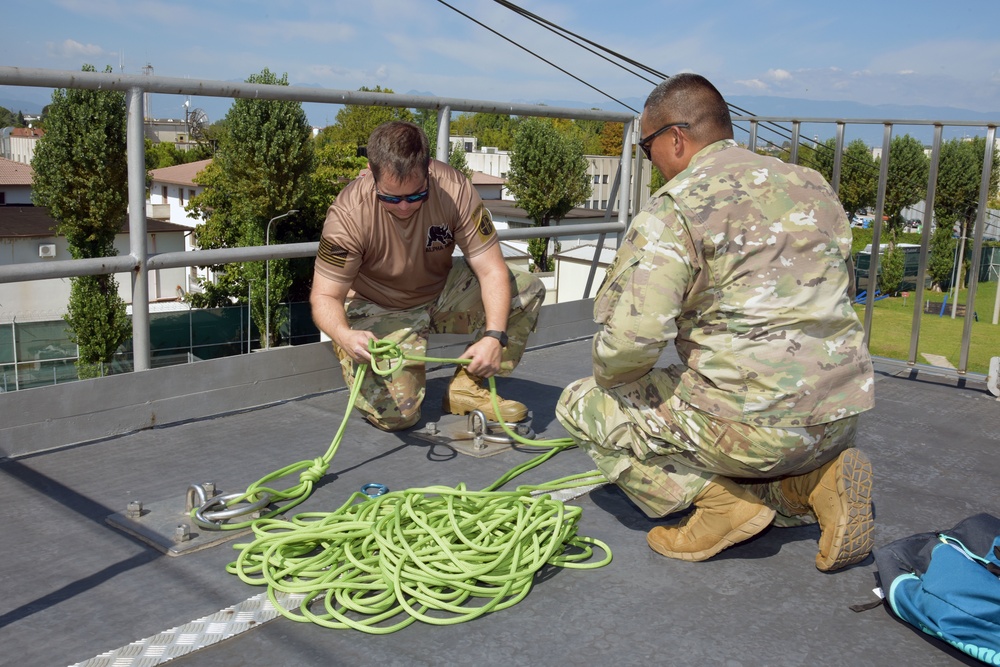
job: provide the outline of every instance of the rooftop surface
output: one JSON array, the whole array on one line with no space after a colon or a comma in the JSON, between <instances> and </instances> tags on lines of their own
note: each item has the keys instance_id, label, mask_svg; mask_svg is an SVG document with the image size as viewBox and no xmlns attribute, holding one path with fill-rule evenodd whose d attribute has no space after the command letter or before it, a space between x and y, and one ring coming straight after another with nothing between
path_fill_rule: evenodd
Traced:
<instances>
[{"instance_id":1,"label":"rooftop surface","mask_svg":"<svg viewBox=\"0 0 1000 667\"><path fill-rule=\"evenodd\" d=\"M647 547L644 534L654 525L679 519L649 520L616 488L603 485L566 503L583 508L578 532L609 544L614 560L600 569L543 568L526 598L511 607L458 625L438 626L418 622L390 635L372 635L278 618L169 662L178 665L559 665L563 664L784 665L981 664L899 622L882 607L856 614L848 606L873 600L874 560L828 575L814 568L818 527L772 528L704 563L688 563L662 558ZM189 484L212 480L224 491L240 490L273 470L323 455L341 424L349 395L342 389L272 405L173 424L0 461L0 536L4 558L0 604L0 665L159 664L140 661L91 661L96 656L240 604L265 591L225 572L243 538L172 558L106 522L136 497L150 504L183 496ZM977 511L1000 515L997 487L1000 405L976 379L956 380L880 362L877 366L876 408L863 416L857 444L870 455L875 469L876 547L917 532L948 528ZM352 414L332 464L307 501L289 513L334 511L364 484L376 482L395 490L435 485L483 488L535 454L521 448L478 459L412 435L380 433ZM513 377L497 380L501 394L528 403L539 439L565 436L553 413L561 388L589 372L589 339L530 349ZM552 480L595 467L583 451L575 449L563 452L503 488ZM430 372L423 423L437 421L450 368Z\"/></svg>"}]
</instances>

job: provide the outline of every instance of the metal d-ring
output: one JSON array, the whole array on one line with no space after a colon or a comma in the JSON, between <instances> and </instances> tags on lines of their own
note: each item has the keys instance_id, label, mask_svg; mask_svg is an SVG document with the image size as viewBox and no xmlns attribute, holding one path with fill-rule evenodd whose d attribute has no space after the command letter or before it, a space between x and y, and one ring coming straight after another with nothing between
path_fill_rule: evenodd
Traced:
<instances>
[{"instance_id":1,"label":"metal d-ring","mask_svg":"<svg viewBox=\"0 0 1000 667\"><path fill-rule=\"evenodd\" d=\"M488 420L482 410L474 409L469 412L467 424L467 431L474 436L480 436L483 441L498 444L513 444L514 440L500 429L499 433L491 432L490 425L499 426L499 422L492 422ZM528 423L522 422L513 423L503 422L521 437L530 437L534 435Z\"/></svg>"},{"instance_id":2,"label":"metal d-ring","mask_svg":"<svg viewBox=\"0 0 1000 667\"><path fill-rule=\"evenodd\" d=\"M254 503L228 508L228 503L234 500L245 498L246 493L233 493L213 497L200 506L195 512L193 519L196 524L207 529L219 529L225 520L251 514L267 507L271 501L271 495L267 493L261 493L261 498ZM215 510L216 506L224 509Z\"/></svg>"},{"instance_id":3,"label":"metal d-ring","mask_svg":"<svg viewBox=\"0 0 1000 667\"><path fill-rule=\"evenodd\" d=\"M361 487L360 491L371 499L385 494L390 491L386 485L378 483L367 483Z\"/></svg>"}]
</instances>

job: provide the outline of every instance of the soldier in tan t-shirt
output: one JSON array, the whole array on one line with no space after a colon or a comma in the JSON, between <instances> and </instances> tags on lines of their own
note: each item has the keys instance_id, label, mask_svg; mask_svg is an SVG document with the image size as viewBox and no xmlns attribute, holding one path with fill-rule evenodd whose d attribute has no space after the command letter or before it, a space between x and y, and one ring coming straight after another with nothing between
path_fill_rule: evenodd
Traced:
<instances>
[{"instance_id":1,"label":"soldier in tan t-shirt","mask_svg":"<svg viewBox=\"0 0 1000 667\"><path fill-rule=\"evenodd\" d=\"M518 401L499 399L500 413L496 414L481 380L497 374L508 375L519 362L546 291L538 278L506 267L490 215L468 178L445 163L429 159L428 139L415 124L393 121L377 127L368 141L369 170L347 186L328 210L316 261L311 300L314 321L332 340L349 387L354 383L354 363L369 363L368 341L384 339L398 344L405 355L424 356L429 333L482 333L463 355L470 363L459 366L444 398L444 409L458 415L481 409L489 420L515 422L525 419L528 409ZM356 405L371 423L384 430L402 430L417 423L426 386L423 363L409 362L389 377L368 373ZM456 244L464 257L452 258Z\"/></svg>"}]
</instances>

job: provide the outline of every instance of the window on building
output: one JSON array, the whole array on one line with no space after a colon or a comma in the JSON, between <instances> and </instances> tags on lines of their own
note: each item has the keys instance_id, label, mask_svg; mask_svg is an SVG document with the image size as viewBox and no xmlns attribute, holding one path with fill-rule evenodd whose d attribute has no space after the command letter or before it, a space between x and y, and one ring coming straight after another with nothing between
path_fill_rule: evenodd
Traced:
<instances>
[{"instance_id":1,"label":"window on building","mask_svg":"<svg viewBox=\"0 0 1000 667\"><path fill-rule=\"evenodd\" d=\"M609 176L606 174L604 174L602 178L602 182L603 184L607 184L609 181Z\"/></svg>"},{"instance_id":2,"label":"window on building","mask_svg":"<svg viewBox=\"0 0 1000 667\"><path fill-rule=\"evenodd\" d=\"M165 204L168 203L168 187L164 184L161 188L161 203Z\"/></svg>"},{"instance_id":3,"label":"window on building","mask_svg":"<svg viewBox=\"0 0 1000 667\"><path fill-rule=\"evenodd\" d=\"M595 184L599 184L600 180L600 176L596 174L593 177L593 183Z\"/></svg>"},{"instance_id":4,"label":"window on building","mask_svg":"<svg viewBox=\"0 0 1000 667\"><path fill-rule=\"evenodd\" d=\"M0 192L0 205L5 205L5 192Z\"/></svg>"},{"instance_id":5,"label":"window on building","mask_svg":"<svg viewBox=\"0 0 1000 667\"><path fill-rule=\"evenodd\" d=\"M185 204L184 195L184 189L178 186L178 190L179 202L182 206Z\"/></svg>"},{"instance_id":6,"label":"window on building","mask_svg":"<svg viewBox=\"0 0 1000 667\"><path fill-rule=\"evenodd\" d=\"M601 200L601 207L602 209L606 209L607 207L607 200L605 199L603 200Z\"/></svg>"},{"instance_id":7,"label":"window on building","mask_svg":"<svg viewBox=\"0 0 1000 667\"><path fill-rule=\"evenodd\" d=\"M189 188L188 193L188 199L189 203L190 201L195 195L195 190Z\"/></svg>"}]
</instances>

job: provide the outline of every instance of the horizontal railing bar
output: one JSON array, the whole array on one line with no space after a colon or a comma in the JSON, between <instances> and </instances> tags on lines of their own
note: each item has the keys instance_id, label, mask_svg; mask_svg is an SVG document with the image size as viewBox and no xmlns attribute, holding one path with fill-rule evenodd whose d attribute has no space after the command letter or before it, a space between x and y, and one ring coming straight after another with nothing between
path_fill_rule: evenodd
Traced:
<instances>
[{"instance_id":1,"label":"horizontal railing bar","mask_svg":"<svg viewBox=\"0 0 1000 667\"><path fill-rule=\"evenodd\" d=\"M739 116L733 115L731 119L735 122L748 122L755 121L759 122L784 123L834 124L841 123L850 125L855 124L895 125L944 126L981 127L1000 126L1000 119L966 120L925 120L903 119L866 119L835 117L809 117L787 116L778 117L762 116Z\"/></svg>"},{"instance_id":2,"label":"horizontal railing bar","mask_svg":"<svg viewBox=\"0 0 1000 667\"><path fill-rule=\"evenodd\" d=\"M240 262L315 256L319 242L303 242L262 246L182 251L151 254L145 263L149 270L196 266L208 266ZM138 270L138 260L131 255L122 255L113 257L17 264L0 266L0 283L5 283L112 273L124 273ZM520 240L537 238L562 237L580 234L618 234L626 228L622 222L599 223L497 230L500 240Z\"/></svg>"},{"instance_id":3,"label":"horizontal railing bar","mask_svg":"<svg viewBox=\"0 0 1000 667\"><path fill-rule=\"evenodd\" d=\"M634 118L633 113L579 108L571 108L442 97L304 87L205 80L201 79L78 71L68 71L0 66L0 84L37 87L98 89L127 91L133 88L139 88L146 92L168 94L297 101L305 102L410 108L439 109L450 107L452 111L460 111L628 122Z\"/></svg>"}]
</instances>

